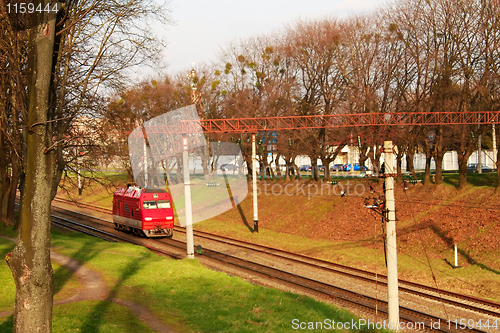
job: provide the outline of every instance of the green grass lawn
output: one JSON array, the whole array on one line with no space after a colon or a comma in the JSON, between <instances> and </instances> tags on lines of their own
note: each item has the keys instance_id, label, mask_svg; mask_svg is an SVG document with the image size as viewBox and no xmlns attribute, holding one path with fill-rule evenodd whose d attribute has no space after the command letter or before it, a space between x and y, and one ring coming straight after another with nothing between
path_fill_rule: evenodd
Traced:
<instances>
[{"instance_id":1,"label":"green grass lawn","mask_svg":"<svg viewBox=\"0 0 500 333\"><path fill-rule=\"evenodd\" d=\"M251 241L340 263L382 273L386 272L383 248L380 234L353 240L331 240L323 238L314 238L311 234L316 228L327 227L334 232L338 229L334 223L323 217L342 208L343 201L334 196L299 198L295 196L268 196L261 194L259 198L259 218L261 231L254 234L252 214L253 204L251 194L235 209L196 224L195 229L218 233L240 239ZM454 269L448 264L454 260L453 251L448 247L443 246L443 239L431 239L422 241L412 229L429 218L434 218L439 226L439 214L447 214L446 208L436 205L419 212L415 211L414 216L399 220L397 226L411 236L398 235L400 250L398 255L400 278L431 285L435 284L433 275L437 278L440 287L458 292L465 292L479 297L500 300L500 271L495 263L499 257L498 251L483 250L475 245L486 234L493 230L496 222L486 219L487 225L478 232L471 230L470 240L465 240L458 244L462 252L459 258L460 264L467 266L460 269ZM480 205L485 199L485 193L493 192L496 182L496 173L468 174L469 185L464 191L455 192L454 188L458 183L458 174L444 173L444 183L436 188L437 193L446 192L442 202L451 204L463 196L479 201L475 205ZM84 202L94 203L100 198L106 197L107 192L94 185L91 189L85 189L82 197L77 197ZM422 200L427 196L433 197L432 191L428 192L420 185L416 186L410 185L410 197L415 195ZM353 212L340 210L337 215L352 215ZM115 181L123 182L125 178L114 175ZM352 225L359 224L359 220L351 217ZM357 179L352 182L366 183L366 180ZM109 203L103 206L112 207L109 194ZM397 207L401 208L405 202L400 202ZM423 179L423 174L418 174L419 179ZM269 187L278 182L271 181ZM379 226L377 230L381 232L383 226ZM481 216L477 215L476 219L482 220ZM354 230L344 230L353 234ZM363 209L361 203L357 209ZM438 216L432 216L434 211ZM429 268L429 262L434 269Z\"/></svg>"},{"instance_id":2,"label":"green grass lawn","mask_svg":"<svg viewBox=\"0 0 500 333\"><path fill-rule=\"evenodd\" d=\"M467 182L472 185L477 186L481 186L496 187L497 183L497 176L496 172L490 172L486 173L481 173L483 174L475 173L471 173L467 174ZM458 173L451 173L449 174L443 174L443 182L454 186L458 186L459 180L458 181L459 176Z\"/></svg>"},{"instance_id":3,"label":"green grass lawn","mask_svg":"<svg viewBox=\"0 0 500 333\"><path fill-rule=\"evenodd\" d=\"M4 259L7 253L11 252L15 244L9 240L0 237L0 259L2 259L0 266L0 286L1 284L0 293L0 312L5 311L11 310L14 303L15 289L15 285L12 277L11 272L6 263L3 259Z\"/></svg>"},{"instance_id":4,"label":"green grass lawn","mask_svg":"<svg viewBox=\"0 0 500 333\"><path fill-rule=\"evenodd\" d=\"M113 192L119 187L127 185L127 175L122 173L112 172L100 172L93 174L89 172L82 171L82 177L97 177L93 180L87 179L83 180L84 186L82 195L78 195L76 179L76 174L69 172L67 174L62 180L57 194L62 198L79 201L103 207L111 207L112 203L112 198Z\"/></svg>"},{"instance_id":5,"label":"green grass lawn","mask_svg":"<svg viewBox=\"0 0 500 333\"><path fill-rule=\"evenodd\" d=\"M307 297L250 284L241 279L211 270L201 265L195 260L173 260L155 254L144 248L135 245L110 243L81 234L53 232L52 244L58 252L76 259L92 270L100 272L111 292L111 297L129 300L146 306L160 318L162 322L179 332L285 332L292 331L292 322L295 318L301 322L322 322L329 320L345 322L357 319L351 314ZM149 332L147 328L124 307L105 301L88 302L54 306L53 332ZM0 268L1 297L0 306L4 310L13 302L15 289L9 270L4 263ZM62 293L67 288L75 288L65 284L71 284L71 276L56 272L60 269L54 266L56 286ZM0 332L12 332L12 316L0 318ZM13 248L13 243L0 238L0 254L4 255ZM0 234L4 234L5 228L0 228Z\"/></svg>"},{"instance_id":6,"label":"green grass lawn","mask_svg":"<svg viewBox=\"0 0 500 333\"><path fill-rule=\"evenodd\" d=\"M155 332L137 318L125 307L106 302L106 311L101 313L97 311L102 307L103 302L95 301L86 301L84 302L54 306L53 311L53 319L52 332L76 332L91 333L95 332L106 333L121 333L126 332L135 333L139 332L150 333ZM13 316L0 318L0 333L13 332Z\"/></svg>"}]
</instances>

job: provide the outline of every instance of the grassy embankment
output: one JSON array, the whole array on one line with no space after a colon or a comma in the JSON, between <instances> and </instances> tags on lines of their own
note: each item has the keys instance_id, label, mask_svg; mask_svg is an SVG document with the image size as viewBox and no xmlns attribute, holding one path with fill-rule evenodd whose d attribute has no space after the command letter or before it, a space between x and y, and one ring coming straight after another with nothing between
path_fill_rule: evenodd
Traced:
<instances>
[{"instance_id":1,"label":"grassy embankment","mask_svg":"<svg viewBox=\"0 0 500 333\"><path fill-rule=\"evenodd\" d=\"M52 244L57 252L76 259L87 267L100 273L110 291L109 297L125 299L147 306L162 322L178 332L283 332L292 330L292 319L310 322L322 322L326 319L345 322L357 319L347 312L316 301L310 298L250 284L239 278L216 272L205 267L193 260L178 261L159 256L141 247L135 245L110 243L81 234L52 231ZM126 308L107 301L88 301L78 303L54 306L53 332L152 332L149 328L139 320ZM54 264L56 299L64 299L80 286L77 279L66 269ZM11 311L14 300L15 287L9 270L4 263L0 268L0 311ZM13 242L0 237L0 256L4 257L14 246ZM12 332L12 316L0 318L0 332ZM14 236L12 230L1 227L0 234Z\"/></svg>"},{"instance_id":2,"label":"grassy embankment","mask_svg":"<svg viewBox=\"0 0 500 333\"><path fill-rule=\"evenodd\" d=\"M469 186L458 193L455 188L458 183L458 174L445 174L443 184L426 188L420 184L410 185L407 193L403 193L400 184L396 189L396 195L399 273L401 278L435 286L434 275L439 287L500 301L500 252L497 244L500 233L500 219L497 213L500 208L499 194L495 193L496 173L468 174ZM340 198L332 187L325 185L323 192L307 179L288 188L289 195L284 193L283 187L291 182L277 181L267 181L267 193L264 187L265 182L260 182L259 209L259 233L253 233L253 205L250 193L238 208L195 225L195 229L205 230L264 244L378 272L385 273L385 263L382 239L383 226L379 215L363 207L363 201L368 195L367 180L339 178L340 183L346 184L347 180L365 187L363 195ZM80 200L105 207L111 207L111 196L99 186L85 190ZM454 263L453 243L457 243L459 250L459 263L462 269L453 269L451 264ZM380 184L376 180L370 182L378 193L382 192ZM125 179L115 175L114 181L124 183ZM273 184L275 194L282 190L280 195L273 195Z\"/></svg>"}]
</instances>

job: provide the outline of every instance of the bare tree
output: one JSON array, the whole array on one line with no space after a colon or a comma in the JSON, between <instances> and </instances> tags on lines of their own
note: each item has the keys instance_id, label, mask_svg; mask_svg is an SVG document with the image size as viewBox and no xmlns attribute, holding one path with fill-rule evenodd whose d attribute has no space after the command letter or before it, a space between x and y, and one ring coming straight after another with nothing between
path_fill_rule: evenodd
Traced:
<instances>
[{"instance_id":1,"label":"bare tree","mask_svg":"<svg viewBox=\"0 0 500 333\"><path fill-rule=\"evenodd\" d=\"M53 280L50 258L50 205L70 156L62 152L80 142L72 143L69 134L75 119L86 112L92 115L102 100L99 94L106 82L113 85L126 68L150 57L145 51L154 44L150 33L141 38L140 27L135 22L149 13L161 15L166 12L149 2L139 1L71 1L64 3L53 1L39 0L33 2L34 8L42 8L41 12L36 10L30 15L6 15L5 1L0 1L0 24L3 28L0 49L2 53L14 51L7 59L10 80L0 88L10 95L10 103L0 102L2 114L8 114L7 123L13 129L2 133L0 140L8 142L14 154L9 156L7 162L13 171L9 183L11 194L20 184L21 196L18 238L15 249L6 257L16 283L16 297L14 315L14 328L16 332L51 332ZM2 199L0 211L4 211L5 201Z\"/></svg>"},{"instance_id":2,"label":"bare tree","mask_svg":"<svg viewBox=\"0 0 500 333\"><path fill-rule=\"evenodd\" d=\"M52 178L55 168L54 151L46 149L51 146L52 136L52 125L50 117L51 83L55 42L56 20L57 12L50 12L48 16L44 13L34 14L31 22L33 27L30 33L28 45L28 53L30 74L26 85L28 93L27 123L25 123L26 166L20 218L20 231L16 247L8 256L7 260L16 284L15 315L14 330L18 332L28 332L35 331L50 332L52 325L52 308L53 282L52 267L50 263L50 216L51 192L46 190L52 188ZM55 5L48 2L42 1L42 8L46 5Z\"/></svg>"}]
</instances>

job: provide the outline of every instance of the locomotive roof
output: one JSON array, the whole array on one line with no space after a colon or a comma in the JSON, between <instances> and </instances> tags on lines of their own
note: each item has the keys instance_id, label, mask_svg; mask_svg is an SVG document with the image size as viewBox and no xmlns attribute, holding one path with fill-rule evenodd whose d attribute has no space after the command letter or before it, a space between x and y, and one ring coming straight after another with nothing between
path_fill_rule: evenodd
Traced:
<instances>
[{"instance_id":1,"label":"locomotive roof","mask_svg":"<svg viewBox=\"0 0 500 333\"><path fill-rule=\"evenodd\" d=\"M167 192L163 189L159 188L147 188L143 189L143 192L146 193L165 193Z\"/></svg>"},{"instance_id":2,"label":"locomotive roof","mask_svg":"<svg viewBox=\"0 0 500 333\"><path fill-rule=\"evenodd\" d=\"M128 197L133 197L137 198L141 196L141 193L167 193L165 190L156 188L150 188L142 189L139 187L133 186L129 186L131 187L122 187L117 189L114 193L116 195Z\"/></svg>"}]
</instances>

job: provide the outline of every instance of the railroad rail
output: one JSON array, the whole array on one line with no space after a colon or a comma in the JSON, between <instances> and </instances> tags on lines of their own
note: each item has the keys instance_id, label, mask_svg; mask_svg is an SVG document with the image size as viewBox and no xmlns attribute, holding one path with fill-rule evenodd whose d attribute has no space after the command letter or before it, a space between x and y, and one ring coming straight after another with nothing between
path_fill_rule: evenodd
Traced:
<instances>
[{"instance_id":1,"label":"railroad rail","mask_svg":"<svg viewBox=\"0 0 500 333\"><path fill-rule=\"evenodd\" d=\"M380 313L387 315L388 302L341 288L295 274L274 268L219 252L210 250L204 250L203 255L208 257L239 268L268 277L283 284L303 291L323 299L329 300L349 308L355 308L369 314ZM465 330L458 330L453 328L450 321L402 306L399 306L400 312L400 321L413 324L418 323L423 323L422 329L443 332L462 332ZM485 332L474 328L468 328L464 331L473 332ZM430 330L432 324L437 322L441 323L439 330L435 327Z\"/></svg>"},{"instance_id":2,"label":"railroad rail","mask_svg":"<svg viewBox=\"0 0 500 333\"><path fill-rule=\"evenodd\" d=\"M338 303L351 307L356 305L348 305L350 296L356 293L321 282L304 277L291 273L265 266L261 264L207 249L203 249L203 256L230 264L241 269L246 269L263 276L271 276L277 281L290 285L295 280L301 280L295 288L301 289L322 298L336 299ZM258 251L299 264L317 268L330 272L373 283L383 283L386 277L384 275L371 272L314 258L253 243L234 239L224 236L212 234L200 231L195 231L195 237L221 242L246 250ZM465 309L500 319L500 304L486 300L442 290L408 281L400 280L400 291L452 305L458 308ZM426 317L426 323L440 319L438 317L430 316L400 306L401 318L410 321ZM378 304L375 311L384 312L387 305L384 301L365 295L360 295L364 303L369 304L365 308L370 309L369 303ZM162 240L162 242L175 243L178 247L185 248L185 243L175 240ZM87 218L97 220L102 224L110 224L110 221L88 216ZM184 228L176 227L176 232L184 232ZM104 213L111 214L110 210L102 209ZM95 209L92 205L79 205ZM309 285L314 283L318 288ZM447 321L441 319L442 323Z\"/></svg>"},{"instance_id":3,"label":"railroad rail","mask_svg":"<svg viewBox=\"0 0 500 333\"><path fill-rule=\"evenodd\" d=\"M387 275L372 272L328 261L307 256L254 243L240 240L236 240L228 237L195 230L194 233L196 237L213 240L217 239L240 248L248 250L256 250L260 252L265 253L300 264L324 270L333 273L375 284L387 283ZM413 282L399 279L399 291L423 297L477 312L500 318L500 304L495 302L436 288ZM185 232L182 227L176 227L175 232ZM453 298L468 302L470 304L465 304ZM478 304L479 306L471 304Z\"/></svg>"},{"instance_id":4,"label":"railroad rail","mask_svg":"<svg viewBox=\"0 0 500 333\"><path fill-rule=\"evenodd\" d=\"M52 223L59 227L74 231L76 231L95 237L97 237L110 242L118 242L119 240L123 240L123 238L103 231L95 228L90 227L84 224L77 223L73 221L56 216L52 214Z\"/></svg>"},{"instance_id":5,"label":"railroad rail","mask_svg":"<svg viewBox=\"0 0 500 333\"><path fill-rule=\"evenodd\" d=\"M70 200L57 197L56 196L53 201L67 204L76 206L80 208L86 208L99 212L112 215L112 210L107 208L89 204L78 202L74 200Z\"/></svg>"},{"instance_id":6,"label":"railroad rail","mask_svg":"<svg viewBox=\"0 0 500 333\"><path fill-rule=\"evenodd\" d=\"M322 299L333 301L338 304L348 308L353 308L372 315L377 312L387 316L388 302L381 300L372 297L351 291L295 274L267 266L220 252L207 249L204 249L201 255L233 267L277 281L282 285L286 285ZM473 328L457 329L453 327L455 323L441 318L408 308L400 306L400 319L402 322L415 324L420 323L422 330L438 332L486 332L481 330ZM171 245L174 244L180 248L185 248L185 242L170 239L158 241L165 242ZM440 327L431 328L433 323L441 323Z\"/></svg>"},{"instance_id":7,"label":"railroad rail","mask_svg":"<svg viewBox=\"0 0 500 333\"><path fill-rule=\"evenodd\" d=\"M152 251L160 253L174 259L182 259L182 256L150 246L144 244L133 239L119 235L115 233L111 233L80 223L52 214L51 215L51 219L53 224L61 228L79 232L111 242L116 242L120 241L146 247ZM94 221L99 220L99 224L107 223L111 223L108 221L80 213L73 212L66 209L53 206L53 210L59 211L64 210L65 215L71 215L76 218L77 214L87 219L92 218ZM85 205L85 206L94 208L92 205Z\"/></svg>"}]
</instances>

